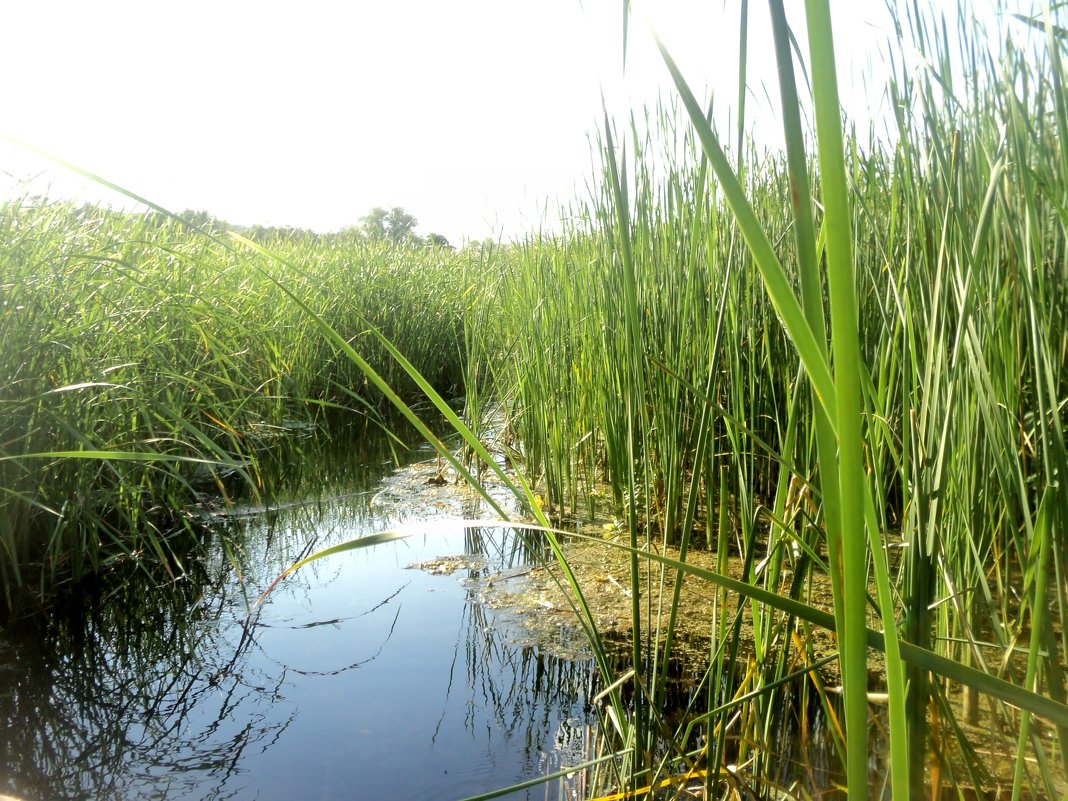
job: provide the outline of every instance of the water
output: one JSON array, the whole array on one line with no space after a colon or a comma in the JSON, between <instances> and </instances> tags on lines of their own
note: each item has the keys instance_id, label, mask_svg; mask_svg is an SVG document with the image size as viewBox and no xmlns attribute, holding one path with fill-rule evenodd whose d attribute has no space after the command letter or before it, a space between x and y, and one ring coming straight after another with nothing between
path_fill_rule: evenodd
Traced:
<instances>
[{"instance_id":1,"label":"water","mask_svg":"<svg viewBox=\"0 0 1068 801\"><path fill-rule=\"evenodd\" d=\"M523 560L523 548L504 530L464 529L461 525L323 559L283 581L250 618L247 608L280 571L301 553L395 525L457 511L437 496L424 503L394 492L384 507L371 504L387 461L377 441L358 458L321 455L322 465L301 467L329 499L225 520L234 547L228 553L217 537L203 560L190 560L184 580L164 587L132 579L116 583L105 602L0 632L0 790L28 799L435 799L459 799L554 771L573 755L591 715L586 705L592 673L588 660L562 660L521 639L510 618L476 602L481 580ZM475 552L485 557L450 575L432 575L405 566L449 554ZM558 784L515 793L511 798L556 798ZM459 510L477 517L478 507L465 500Z\"/></svg>"}]
</instances>

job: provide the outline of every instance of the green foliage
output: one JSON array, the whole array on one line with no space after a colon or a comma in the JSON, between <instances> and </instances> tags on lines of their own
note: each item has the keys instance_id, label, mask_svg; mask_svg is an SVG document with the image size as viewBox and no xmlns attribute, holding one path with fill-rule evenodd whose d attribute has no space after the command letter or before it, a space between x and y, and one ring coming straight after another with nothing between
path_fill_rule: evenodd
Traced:
<instances>
[{"instance_id":1,"label":"green foliage","mask_svg":"<svg viewBox=\"0 0 1068 801\"><path fill-rule=\"evenodd\" d=\"M533 498L541 490L562 518L594 511L605 486L611 511L626 521L633 637L623 678L607 659L581 588L569 572L565 582L612 690L610 748L626 754L622 783L633 785L687 764L681 752L690 729L669 732L661 715L672 661L679 592L668 592L666 576L704 581L718 612L709 620L709 670L696 680L702 713L691 720L715 744L703 758L711 794L725 792L720 783L727 729L743 749L762 745L751 766L754 779L774 775L775 734L784 685L832 709L821 682L805 679L821 658L810 625L836 630L847 708L843 741L851 797L881 792L869 786L865 767L869 646L885 650L886 683L890 687L893 791L897 797L936 790L924 785L937 774L957 795L1010 782L1015 796L1062 797L1068 767L1068 470L1062 411L1068 397L1068 102L1063 87L1063 8L1016 20L1023 33L994 54L968 19L933 19L911 5L893 43L889 141L841 129L827 4L812 1L806 53L815 94L816 158L807 153L800 113L786 113L787 154L761 154L743 135L732 153L667 57L682 106L659 106L621 132L608 121L597 143L603 164L589 200L566 216L574 222L561 238L450 249L411 247L415 221L401 209L374 210L362 229L330 237L263 231L248 240L250 256L189 236L165 217L147 228L115 215L51 207L5 207L2 308L0 551L9 584L36 557L32 543L45 542L53 571L73 570L68 553L96 566L108 548L134 556L143 546L127 542L128 531L142 531L149 500L163 498L177 507L193 494L201 467L225 491L221 465L253 482L257 438L264 427L285 426L296 410L369 400L381 392L473 481L478 470L449 452L406 399L420 393L435 405L463 438L470 460L510 481L548 537L555 558L567 563L552 525ZM472 405L492 397L503 405L525 460L511 478L484 452L477 435L480 410L467 409L470 426L451 410L441 388L462 384ZM783 103L794 112L807 104L788 70L791 35L775 2ZM1011 756L1010 777L977 756L969 724L982 714L984 748ZM691 544L717 549L718 571L697 570L684 562ZM825 578L833 587L834 615L820 609L812 588ZM739 632L744 619L753 631L751 660L740 659ZM746 713L735 719L738 686L745 686ZM627 678L634 695L622 704L617 679Z\"/></svg>"},{"instance_id":2,"label":"green foliage","mask_svg":"<svg viewBox=\"0 0 1068 801\"><path fill-rule=\"evenodd\" d=\"M851 796L867 796L867 646L862 628L878 618L892 647L885 663L891 685L894 794L920 793L937 761L940 777L958 786L1005 782L1034 797L1061 797L1068 729L1044 740L1029 729L992 747L1016 755L1017 778L979 760L948 700L963 667L1009 683L1058 721L1066 693L1066 646L1059 636L1068 606L1065 572L1065 494L1058 488L1068 468L1061 411L1068 395L1065 273L1068 107L1063 98L1061 15L1031 20L995 55L965 15L943 21L910 6L892 48L895 77L888 90L895 126L890 141L840 131L826 11L816 2L809 27L820 161L806 155L799 121L787 134L801 158L759 152L746 141L729 153L696 100L682 93L687 118L668 105L638 116L623 135L608 125L600 141L604 166L590 201L566 216L581 223L558 239L531 240L518 248L500 282L493 389L507 391L512 424L523 443L527 478L561 512L578 513L603 479L638 551L686 545L691 537L731 550L762 570L744 578L775 593L805 598L810 576L830 570L846 686ZM648 703L636 699L632 718L635 756L653 749L661 663L668 660L675 600L652 578L630 588L645 601L635 615L633 660ZM794 658L795 619L768 602L748 602L759 680L770 686ZM716 663L706 688L709 709L722 708L732 687L730 660ZM1013 707L983 701L984 732L1017 731ZM745 734L759 743L773 728L772 692L754 702L762 728ZM960 694L967 718L980 714L975 692L994 692L971 674ZM933 752L928 728L937 713L942 736ZM954 27L961 46L951 51L945 31ZM714 639L725 629L719 618L709 623Z\"/></svg>"},{"instance_id":3,"label":"green foliage","mask_svg":"<svg viewBox=\"0 0 1068 801\"><path fill-rule=\"evenodd\" d=\"M417 388L370 331L373 324L401 344L433 385L447 393L457 392L463 379L461 300L477 280L464 258L445 248L418 250L368 242L354 235L261 230L258 235L288 258L286 270L247 251L242 253L159 212L137 215L37 201L0 205L0 456L0 584L7 602L22 590L40 595L57 582L101 570L116 558L159 560L182 572L181 550L170 547L174 533L197 534L191 503L266 490L256 463L286 433L324 420L332 408L375 408L384 401L358 370L318 333L312 321L279 290L273 278L296 290L404 394ZM199 214L196 223L216 231L226 226Z\"/></svg>"},{"instance_id":4,"label":"green foliage","mask_svg":"<svg viewBox=\"0 0 1068 801\"><path fill-rule=\"evenodd\" d=\"M400 207L394 207L388 211L380 207L375 207L364 217L360 220L362 232L370 239L379 242L387 241L395 245L416 242L415 228L418 223L417 219Z\"/></svg>"}]
</instances>

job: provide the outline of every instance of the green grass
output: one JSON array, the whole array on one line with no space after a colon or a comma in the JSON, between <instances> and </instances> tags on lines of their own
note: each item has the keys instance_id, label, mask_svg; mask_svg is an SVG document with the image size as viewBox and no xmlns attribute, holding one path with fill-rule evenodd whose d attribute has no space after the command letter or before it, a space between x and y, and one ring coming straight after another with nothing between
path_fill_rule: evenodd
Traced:
<instances>
[{"instance_id":1,"label":"green grass","mask_svg":"<svg viewBox=\"0 0 1068 801\"><path fill-rule=\"evenodd\" d=\"M401 346L432 384L450 396L463 392L463 303L479 272L469 256L444 249L395 248L359 240L353 234L259 233L265 244L287 257L287 269L160 213L129 214L37 200L0 206L0 341L0 586L9 605L20 594L45 597L58 583L99 571L115 558L147 558L182 572L181 549L171 548L174 533L195 534L187 507L201 499L271 491L258 464L288 432L326 423L348 407L373 412L384 403L359 369L320 336L313 321L278 289L277 281L295 290L403 394L417 389L370 331L375 325Z\"/></svg>"},{"instance_id":2,"label":"green grass","mask_svg":"<svg viewBox=\"0 0 1068 801\"><path fill-rule=\"evenodd\" d=\"M1065 316L1068 173L1063 142L1068 123L1062 76L1063 16L1016 19L1010 44L995 54L963 12L944 20L911 6L891 47L894 76L888 91L894 126L888 138L865 137L839 118L830 21L825 5L808 3L808 41L799 43L815 96L798 100L785 22L777 33L787 154L760 152L743 138L730 153L664 51L682 100L636 115L624 133L609 121L601 134L602 171L589 200L569 210L568 219L588 221L556 239L527 242L499 286L500 327L494 391L507 391L515 428L525 448L527 479L561 511L582 512L583 491L604 478L627 525L631 552L692 543L696 517L710 547L731 547L765 572L734 577L806 602L804 571L829 570L845 693L846 759L850 797L868 797L867 625L881 623L890 698L891 778L895 797L921 796L934 770L952 786L1004 784L1033 797L1058 797L1064 788L1066 729L1042 740L1015 711L972 688L990 675L1030 692L1051 721L1064 714L1066 597L1063 403L1068 396ZM635 561L632 668L643 681L631 717L636 769L655 748L655 718L678 600L639 580ZM787 663L796 616L767 599L752 603L758 682L775 683ZM1016 751L1016 775L990 775L958 723L975 717L980 707L985 724L1021 733L1004 747ZM707 684L709 710L726 702L719 679ZM790 560L783 555L796 542L820 558ZM717 676L731 672L729 647L715 655ZM815 132L802 129L798 106L814 109ZM723 514L738 524L724 539ZM770 690L758 713L771 714ZM937 712L939 739L929 728Z\"/></svg>"},{"instance_id":3,"label":"green grass","mask_svg":"<svg viewBox=\"0 0 1068 801\"><path fill-rule=\"evenodd\" d=\"M565 568L559 533L568 517L594 513L602 491L625 529L624 541L602 544L625 553L631 575L631 638L624 668L610 657L578 581L566 570L563 583L594 648L612 715L604 720L605 749L623 754L605 774L634 789L681 768L688 735L701 731L712 747L699 755L712 795L723 796L728 727L742 726L754 785L775 772L774 735L786 689L829 710L835 706L794 658L816 664L812 627L834 630L845 700L840 745L851 799L879 794L887 783L896 798L930 796L933 775L955 796L974 788L1011 787L1014 797L1062 797L1068 760L1066 685L1068 466L1061 409L1068 398L1068 102L1064 90L1065 12L1007 19L1015 35L998 51L963 12L944 19L909 5L890 44L889 134L861 133L839 114L832 22L826 3L811 0L796 50L813 91L799 85L783 5L772 2L786 153L764 153L741 132L730 150L662 46L679 98L634 116L627 127L606 119L595 145L601 166L588 199L574 201L563 236L528 240L491 257L374 249L337 237L294 235L226 246L173 224L51 206L4 209L3 404L3 501L0 534L9 586L43 553L57 555L45 575L99 568L103 554L165 549L164 537L127 541L128 532L152 531L149 504L178 508L196 495L195 476L206 474L222 492L225 465L254 487L260 434L336 403L362 406L387 398L472 482L485 469L512 483ZM680 615L679 584L713 593L719 613L706 624L712 644L688 723L669 731L662 716ZM478 441L487 404L503 407L522 450L516 474L505 473ZM889 690L888 775L868 773L869 690ZM451 454L410 401L426 396L464 439L464 454ZM696 546L717 550L716 572L685 563ZM831 610L811 590L821 573L834 589ZM463 420L448 404L452 384L470 404ZM1008 754L1010 766L978 756L978 748ZM752 653L739 647L744 622L752 626ZM752 44L743 14L740 64ZM868 678L873 648L885 673ZM634 693L624 704L618 682L626 679ZM83 458L30 457L74 450Z\"/></svg>"}]
</instances>

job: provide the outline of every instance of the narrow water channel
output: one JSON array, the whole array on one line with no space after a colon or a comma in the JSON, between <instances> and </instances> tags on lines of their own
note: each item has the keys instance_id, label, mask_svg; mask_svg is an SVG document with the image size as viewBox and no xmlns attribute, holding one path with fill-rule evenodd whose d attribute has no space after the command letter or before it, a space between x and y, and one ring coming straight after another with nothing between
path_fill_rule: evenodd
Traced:
<instances>
[{"instance_id":1,"label":"narrow water channel","mask_svg":"<svg viewBox=\"0 0 1068 801\"><path fill-rule=\"evenodd\" d=\"M185 578L172 585L125 580L99 603L0 631L0 790L31 801L126 801L134 799L457 799L513 784L577 762L587 723L591 667L587 659L564 660L520 640L506 615L478 602L480 581L520 564L524 553L506 532L455 527L323 559L281 583L250 617L248 607L281 570L304 552L400 524L442 517L438 506L383 493L379 483L392 467L383 443L376 440L358 453L324 456L324 465L300 467L319 486L270 511L252 507L216 517L227 536L215 537L207 558L187 564ZM446 576L407 567L411 564L462 553L480 555ZM508 797L546 799L546 786Z\"/></svg>"}]
</instances>

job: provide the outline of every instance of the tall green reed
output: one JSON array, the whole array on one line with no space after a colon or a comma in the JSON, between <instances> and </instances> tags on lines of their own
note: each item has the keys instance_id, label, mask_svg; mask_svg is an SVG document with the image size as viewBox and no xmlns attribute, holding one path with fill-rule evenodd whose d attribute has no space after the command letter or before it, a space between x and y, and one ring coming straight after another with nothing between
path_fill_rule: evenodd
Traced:
<instances>
[{"instance_id":1,"label":"tall green reed","mask_svg":"<svg viewBox=\"0 0 1068 801\"><path fill-rule=\"evenodd\" d=\"M533 492L544 491L552 509L578 511L582 495L607 493L626 526L626 542L603 543L628 555L632 600L627 674L613 669L574 574L565 580L594 646L605 685L632 682L634 703L612 702L613 745L627 754L620 784L633 788L679 766L691 725L666 734L661 713L685 580L717 587L717 615L708 624L711 659L699 683L704 713L691 719L717 746L704 753L709 787L719 784L738 683L746 689L745 735L757 743L752 779L773 773L774 694L816 670L811 625L835 631L846 706L843 746L850 796L870 793L867 760L869 647L880 651L891 706L889 782L896 797L925 793L935 777L957 792L1011 782L1018 793L1055 796L1064 790L1054 756L1064 759L1064 645L1054 637L1064 621L1063 434L1064 177L1059 23L1027 17L1021 23L1046 33L1024 56L1010 45L995 57L976 45L984 36L958 13L959 53L950 52L949 26L909 8L892 51L891 136L864 140L840 119L828 7L812 1L806 22L816 124L816 157L807 152L788 32L781 4L773 3L787 154L764 154L743 140L729 153L664 50L682 101L634 116L624 134L609 120L598 140L599 180L564 237L522 243L503 269L479 353L494 364L477 396L502 399L521 444L523 472L509 477L566 569L567 558ZM1011 770L975 758L975 714L1018 731ZM324 317L312 313L320 330L387 395L390 386ZM445 403L381 331L376 337L440 409ZM717 549L718 570L695 568L686 554L697 541ZM453 423L488 469L500 469L458 416ZM1043 738L1029 723L1031 714L1055 723L1059 739ZM822 575L833 587L831 612L813 589ZM950 695L959 684L967 689L959 713ZM743 648L739 632L747 620L755 635ZM810 686L829 710L822 679ZM437 440L443 456L474 478ZM790 660L793 647L804 652L800 668Z\"/></svg>"},{"instance_id":2,"label":"tall green reed","mask_svg":"<svg viewBox=\"0 0 1068 801\"><path fill-rule=\"evenodd\" d=\"M795 570L822 570L819 549L827 547L846 683L852 794L866 794L867 617L876 613L887 636L886 678L891 688L894 793L919 792L938 770L954 782L997 782L970 754L965 730L948 720L958 745L928 739L930 715L954 716L945 693L947 675L992 689L981 675L1003 675L1055 702L1062 697L1064 650L1049 638L1043 685L1012 657L1014 642L1031 628L1014 617L1035 599L1034 571L1062 576L1063 543L1046 564L1034 523L1043 484L1055 487L1063 452L1056 399L1064 397L1060 319L1063 228L1050 203L1061 191L1058 23L1024 20L1047 35L1023 58L1010 46L999 57L985 50L986 35L959 12L954 21L934 21L911 5L891 47L894 78L887 90L894 126L888 139L859 140L855 130L840 128L827 11L813 3L808 49L817 111L819 164L806 155L785 20L775 3L788 154L722 151L705 114L691 97L684 105L696 134L680 128L671 105L634 118L626 138L606 127L602 179L585 208L568 216L597 222L558 241L529 242L501 289L511 351L535 358L515 360L516 418L531 465L553 464L550 497L596 466L631 525L631 545L688 543L691 500L697 518L738 520L737 551L759 548L765 587L802 594L805 582L782 573L782 556L796 548ZM757 655L771 679L783 664L787 617L756 604ZM542 436L528 421L563 408L581 409L580 441ZM661 612L670 621L676 601L642 607L635 644ZM1041 794L1056 789L1056 779L1044 771L1023 777ZM800 403L802 364L813 392L810 403ZM967 686L965 717L976 714L976 686ZM552 275L528 279L547 258L557 265ZM830 341L826 339L824 287L830 291ZM989 713L1011 722L1012 710L993 704ZM1049 747L1032 736L1017 752ZM1051 608L1063 616L1063 582ZM538 320L527 340L520 320ZM724 316L716 315L718 292L726 299ZM1036 618L1047 638L1057 626ZM827 258L827 284L817 266ZM913 43L924 60L910 60Z\"/></svg>"},{"instance_id":3,"label":"tall green reed","mask_svg":"<svg viewBox=\"0 0 1068 801\"><path fill-rule=\"evenodd\" d=\"M382 403L357 369L328 345L301 311L286 303L260 267L213 236L164 213L123 213L27 198L0 206L0 260L5 265L0 293L0 404L0 579L8 605L23 591L43 597L59 583L102 570L115 558L152 559L182 573L184 544L197 539L192 503L268 491L257 464L287 432L323 423L338 410L358 405L371 412ZM297 263L285 281L298 288L405 393L416 389L366 330L369 318L402 344L434 383L448 393L462 383L462 306L466 256L442 250L386 249L345 235L291 235L271 240Z\"/></svg>"}]
</instances>

